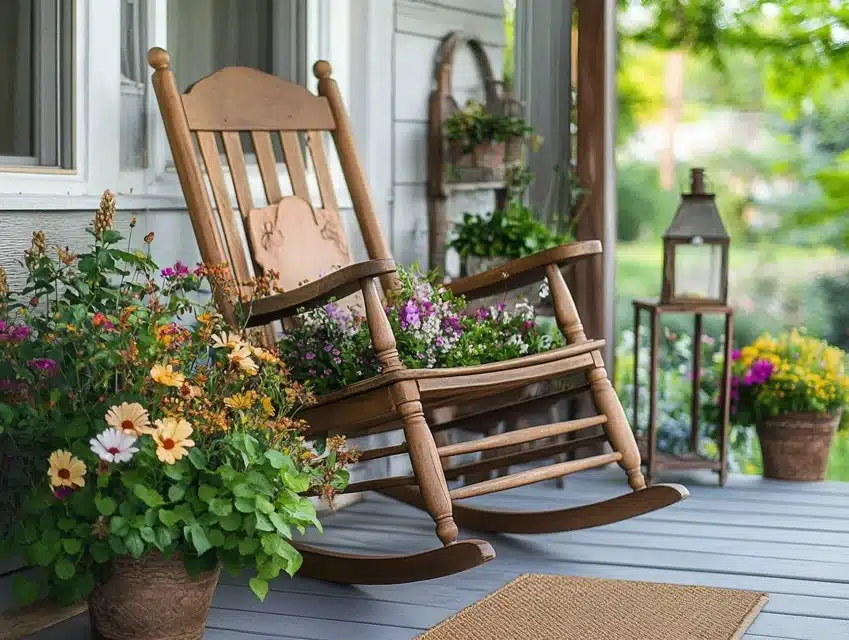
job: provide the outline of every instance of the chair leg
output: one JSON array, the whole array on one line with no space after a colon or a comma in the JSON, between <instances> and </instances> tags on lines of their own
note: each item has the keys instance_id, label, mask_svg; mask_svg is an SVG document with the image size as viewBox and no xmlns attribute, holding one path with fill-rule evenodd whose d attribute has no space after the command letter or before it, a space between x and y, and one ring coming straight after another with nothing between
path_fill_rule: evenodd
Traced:
<instances>
[{"instance_id":1,"label":"chair leg","mask_svg":"<svg viewBox=\"0 0 849 640\"><path fill-rule=\"evenodd\" d=\"M622 458L619 463L626 472L631 489L637 491L646 488L646 482L641 469L641 459L638 446L619 399L608 378L600 352L593 352L593 358L595 366L588 374L592 395L598 411L607 417L607 421L604 426L609 442L616 451L622 454Z\"/></svg>"},{"instance_id":2,"label":"chair leg","mask_svg":"<svg viewBox=\"0 0 849 640\"><path fill-rule=\"evenodd\" d=\"M436 522L436 534L445 546L455 543L459 532L453 519L452 505L444 472L431 431L425 419L417 388L414 382L403 382L397 384L392 390L393 399L402 418L412 466L427 510Z\"/></svg>"}]
</instances>

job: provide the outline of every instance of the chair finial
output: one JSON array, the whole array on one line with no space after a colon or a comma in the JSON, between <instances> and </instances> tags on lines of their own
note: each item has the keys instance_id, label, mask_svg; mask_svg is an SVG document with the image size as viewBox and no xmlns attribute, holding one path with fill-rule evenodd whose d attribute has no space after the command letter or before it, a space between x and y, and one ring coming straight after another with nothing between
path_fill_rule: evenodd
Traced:
<instances>
[{"instance_id":1,"label":"chair finial","mask_svg":"<svg viewBox=\"0 0 849 640\"><path fill-rule=\"evenodd\" d=\"M148 53L148 61L151 67L157 70L162 70L167 69L170 65L170 56L167 51L160 47L152 47Z\"/></svg>"},{"instance_id":2,"label":"chair finial","mask_svg":"<svg viewBox=\"0 0 849 640\"><path fill-rule=\"evenodd\" d=\"M314 64L313 68L313 72L316 78L320 79L325 78L329 78L332 73L332 66L328 61L324 60L319 60Z\"/></svg>"}]
</instances>

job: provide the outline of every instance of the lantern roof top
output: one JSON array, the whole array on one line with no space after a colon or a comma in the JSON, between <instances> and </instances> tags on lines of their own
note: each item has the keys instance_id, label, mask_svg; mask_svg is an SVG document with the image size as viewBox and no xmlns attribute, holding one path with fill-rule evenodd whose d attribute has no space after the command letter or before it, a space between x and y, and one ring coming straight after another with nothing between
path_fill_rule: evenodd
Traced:
<instances>
[{"instance_id":1,"label":"lantern roof top","mask_svg":"<svg viewBox=\"0 0 849 640\"><path fill-rule=\"evenodd\" d=\"M705 192L704 185L704 169L693 169L691 173L692 177L691 192L682 194L682 200L673 220L663 235L663 239L686 240L697 236L708 241L716 241L729 240L730 237L723 223L715 202L714 194Z\"/></svg>"}]
</instances>

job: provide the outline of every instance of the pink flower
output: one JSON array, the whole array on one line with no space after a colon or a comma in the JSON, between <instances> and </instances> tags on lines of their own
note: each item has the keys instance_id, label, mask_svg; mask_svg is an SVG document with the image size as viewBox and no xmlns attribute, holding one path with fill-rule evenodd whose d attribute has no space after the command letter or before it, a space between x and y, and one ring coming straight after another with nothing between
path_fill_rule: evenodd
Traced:
<instances>
[{"instance_id":1,"label":"pink flower","mask_svg":"<svg viewBox=\"0 0 849 640\"><path fill-rule=\"evenodd\" d=\"M742 352L738 349L733 349L731 353L731 360L733 361L737 361L740 357Z\"/></svg>"},{"instance_id":2,"label":"pink flower","mask_svg":"<svg viewBox=\"0 0 849 640\"><path fill-rule=\"evenodd\" d=\"M28 361L28 365L32 368L50 375L55 374L58 367L57 361L49 358L36 358Z\"/></svg>"}]
</instances>

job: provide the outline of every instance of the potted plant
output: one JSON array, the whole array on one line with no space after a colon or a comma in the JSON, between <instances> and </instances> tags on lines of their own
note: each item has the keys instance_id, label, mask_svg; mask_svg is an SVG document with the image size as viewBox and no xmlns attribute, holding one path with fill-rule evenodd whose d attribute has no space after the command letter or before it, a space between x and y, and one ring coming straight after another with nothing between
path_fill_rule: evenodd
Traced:
<instances>
[{"instance_id":1,"label":"potted plant","mask_svg":"<svg viewBox=\"0 0 849 640\"><path fill-rule=\"evenodd\" d=\"M534 307L524 301L509 306L502 301L491 306L469 309L464 298L453 294L436 280L436 272L424 274L415 267L408 269L398 268L400 289L390 294L386 310L395 337L400 358L409 369L469 366L500 361L549 350L563 344L560 334L552 335L537 322ZM363 380L379 373L379 363L372 349L365 319L341 304L332 303L300 314L301 325L289 329L280 342L281 357L287 362L296 380L311 380L317 394L323 394Z\"/></svg>"},{"instance_id":2,"label":"potted plant","mask_svg":"<svg viewBox=\"0 0 849 640\"><path fill-rule=\"evenodd\" d=\"M824 480L830 447L844 407L849 401L849 378L846 374L846 353L822 341L794 330L775 338L765 334L733 355L731 402L736 421L746 424L756 424L763 457L764 477L777 479L819 481Z\"/></svg>"},{"instance_id":3,"label":"potted plant","mask_svg":"<svg viewBox=\"0 0 849 640\"><path fill-rule=\"evenodd\" d=\"M469 100L464 107L446 118L443 123L444 134L449 146L449 156L453 171L451 177L459 181L477 181L500 180L504 178L506 168L518 164L521 160L521 147L524 140L534 131L522 118L514 117L489 110L478 101ZM530 138L535 145L541 141L538 136Z\"/></svg>"},{"instance_id":4,"label":"potted plant","mask_svg":"<svg viewBox=\"0 0 849 640\"><path fill-rule=\"evenodd\" d=\"M340 437L310 445L301 434L305 425L294 417L299 407L311 401L311 392L294 380L276 352L262 348L248 335L230 330L209 303L197 303L198 293L209 287L225 296L235 290L222 268L202 266L193 269L178 263L159 272L148 251L154 234L144 237L148 252L134 250L113 227L115 198L106 192L90 232L94 239L89 251L78 255L65 248L49 252L44 235L37 231L23 261L29 274L25 288L11 293L3 275L0 280L0 439L23 472L23 482L3 488L16 499L11 546L37 568L37 582L18 577L14 590L23 603L48 595L65 604L87 598L93 628L100 639L200 638L221 566L235 572L251 570L250 588L263 600L270 580L282 572L292 575L300 568L301 556L289 542L293 531L320 526L309 493L330 497L347 483L346 463L352 458Z\"/></svg>"}]
</instances>

